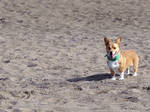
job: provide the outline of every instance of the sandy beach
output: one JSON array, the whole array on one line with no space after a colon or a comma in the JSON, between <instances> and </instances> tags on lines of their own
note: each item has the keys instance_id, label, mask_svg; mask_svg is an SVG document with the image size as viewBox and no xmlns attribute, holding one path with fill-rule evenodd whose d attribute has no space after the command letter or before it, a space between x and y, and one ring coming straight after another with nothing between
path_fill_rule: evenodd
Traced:
<instances>
[{"instance_id":1,"label":"sandy beach","mask_svg":"<svg viewBox=\"0 0 150 112\"><path fill-rule=\"evenodd\" d=\"M0 112L150 112L150 33L150 0L0 0ZM123 38L121 45L121 50L131 49L135 50L138 54L140 58L138 76L134 77L130 75L126 75L124 81L117 80L115 81L111 80L111 76L104 56L106 55L104 41L104 36L114 39L114 37L122 36Z\"/></svg>"}]
</instances>

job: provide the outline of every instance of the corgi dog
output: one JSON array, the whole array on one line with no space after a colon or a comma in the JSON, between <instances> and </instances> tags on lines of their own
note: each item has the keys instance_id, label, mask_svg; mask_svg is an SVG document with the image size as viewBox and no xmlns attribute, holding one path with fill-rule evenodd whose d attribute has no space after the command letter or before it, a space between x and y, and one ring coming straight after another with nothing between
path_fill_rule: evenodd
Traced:
<instances>
[{"instance_id":1,"label":"corgi dog","mask_svg":"<svg viewBox=\"0 0 150 112\"><path fill-rule=\"evenodd\" d=\"M132 50L129 50L121 51L120 46L122 39L122 37L118 37L115 41L116 42L113 42L109 39L106 37L105 36L104 41L106 47L106 51L107 53L105 57L107 57L107 63L109 67L110 71L112 75L112 80L116 80L115 74L118 72L120 73L120 77L119 80L123 80L124 78L125 71L128 75L129 73L129 67L132 66L133 66L134 73L133 76L137 76L138 67L139 59L139 58L136 52Z\"/></svg>"}]
</instances>

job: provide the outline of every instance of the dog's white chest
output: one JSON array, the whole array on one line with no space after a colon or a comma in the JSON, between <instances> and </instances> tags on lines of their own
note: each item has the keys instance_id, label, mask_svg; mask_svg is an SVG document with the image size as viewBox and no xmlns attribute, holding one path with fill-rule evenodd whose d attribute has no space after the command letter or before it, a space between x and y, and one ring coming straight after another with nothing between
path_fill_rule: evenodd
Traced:
<instances>
[{"instance_id":1,"label":"dog's white chest","mask_svg":"<svg viewBox=\"0 0 150 112\"><path fill-rule=\"evenodd\" d=\"M118 60L114 61L108 61L108 64L109 68L110 68L117 72L119 67L120 67Z\"/></svg>"}]
</instances>

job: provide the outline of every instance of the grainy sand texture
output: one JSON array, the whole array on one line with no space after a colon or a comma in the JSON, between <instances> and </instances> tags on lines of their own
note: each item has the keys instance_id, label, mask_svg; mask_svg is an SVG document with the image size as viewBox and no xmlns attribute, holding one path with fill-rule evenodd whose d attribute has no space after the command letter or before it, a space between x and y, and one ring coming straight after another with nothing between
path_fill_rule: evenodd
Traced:
<instances>
[{"instance_id":1,"label":"grainy sand texture","mask_svg":"<svg viewBox=\"0 0 150 112\"><path fill-rule=\"evenodd\" d=\"M0 112L150 112L150 32L150 0L0 0ZM110 37L112 39L116 39L113 37L122 36L123 38L121 45L121 50L130 49L136 50L140 58L138 77L129 76L125 76L125 80L121 81L117 80L112 82L106 62L104 41L103 40L104 36Z\"/></svg>"}]
</instances>

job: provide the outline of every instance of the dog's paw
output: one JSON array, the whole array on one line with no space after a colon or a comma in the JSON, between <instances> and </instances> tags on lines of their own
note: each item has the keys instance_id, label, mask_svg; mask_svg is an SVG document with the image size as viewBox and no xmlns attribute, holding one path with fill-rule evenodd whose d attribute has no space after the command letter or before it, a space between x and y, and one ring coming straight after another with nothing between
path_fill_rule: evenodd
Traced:
<instances>
[{"instance_id":1,"label":"dog's paw","mask_svg":"<svg viewBox=\"0 0 150 112\"><path fill-rule=\"evenodd\" d=\"M121 77L120 79L119 77L119 80L123 80L125 79Z\"/></svg>"},{"instance_id":2,"label":"dog's paw","mask_svg":"<svg viewBox=\"0 0 150 112\"><path fill-rule=\"evenodd\" d=\"M133 76L137 76L137 75L136 71L133 75Z\"/></svg>"},{"instance_id":3,"label":"dog's paw","mask_svg":"<svg viewBox=\"0 0 150 112\"><path fill-rule=\"evenodd\" d=\"M116 77L112 77L111 80L116 80Z\"/></svg>"}]
</instances>

